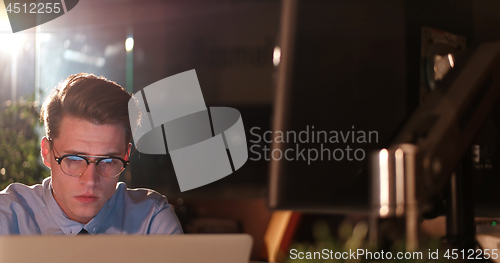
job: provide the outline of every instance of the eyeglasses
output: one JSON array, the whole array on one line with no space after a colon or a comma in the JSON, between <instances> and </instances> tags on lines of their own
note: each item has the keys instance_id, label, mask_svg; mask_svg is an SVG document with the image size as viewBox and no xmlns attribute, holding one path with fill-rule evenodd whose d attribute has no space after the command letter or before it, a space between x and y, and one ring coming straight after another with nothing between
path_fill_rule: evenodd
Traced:
<instances>
[{"instance_id":1,"label":"eyeglasses","mask_svg":"<svg viewBox=\"0 0 500 263\"><path fill-rule=\"evenodd\" d=\"M84 173L91 162L96 164L98 173L102 176L108 178L112 178L118 176L125 168L129 163L123 159L118 157L108 156L102 156L82 155L72 154L64 155L60 157L55 157L54 153L54 157L56 161L60 166L62 171L67 175L74 177L78 177ZM51 142L51 148L57 152L57 151L53 145L52 140L48 140ZM92 161L87 158L96 158L96 160Z\"/></svg>"}]
</instances>

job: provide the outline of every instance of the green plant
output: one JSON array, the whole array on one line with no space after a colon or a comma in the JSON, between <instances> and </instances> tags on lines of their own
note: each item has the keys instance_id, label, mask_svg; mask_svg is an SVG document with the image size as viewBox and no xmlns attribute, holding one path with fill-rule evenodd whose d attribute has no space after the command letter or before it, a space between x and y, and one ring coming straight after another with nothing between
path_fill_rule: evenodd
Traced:
<instances>
[{"instance_id":1,"label":"green plant","mask_svg":"<svg viewBox=\"0 0 500 263\"><path fill-rule=\"evenodd\" d=\"M0 109L0 189L4 188L9 184L15 182L23 183L29 185L35 184L40 182L46 177L50 175L49 170L42 164L40 154L40 141L41 137L39 115L39 110L32 98L26 100L22 98L13 103L9 101L4 104Z\"/></svg>"},{"instance_id":2,"label":"green plant","mask_svg":"<svg viewBox=\"0 0 500 263\"><path fill-rule=\"evenodd\" d=\"M443 254L444 250L439 239L430 239L424 242L418 251L411 252L407 252L403 240L395 242L389 250L379 250L371 248L367 239L368 231L368 224L362 221L354 225L350 221L345 221L339 225L338 233L338 237L333 237L330 233L329 225L326 222L320 221L313 225L312 231L315 241L312 243L308 242L294 243L288 248L287 255L282 255L285 263L331 263L335 262L344 263L389 262L415 263L434 262L447 262L446 258ZM438 248L440 253L438 254Z\"/></svg>"}]
</instances>

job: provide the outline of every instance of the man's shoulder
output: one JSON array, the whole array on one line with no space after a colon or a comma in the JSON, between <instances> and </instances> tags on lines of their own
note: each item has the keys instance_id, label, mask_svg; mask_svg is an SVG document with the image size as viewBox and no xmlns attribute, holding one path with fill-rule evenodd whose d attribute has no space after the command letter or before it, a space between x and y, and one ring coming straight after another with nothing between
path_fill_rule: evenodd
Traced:
<instances>
[{"instance_id":1,"label":"man's shoulder","mask_svg":"<svg viewBox=\"0 0 500 263\"><path fill-rule=\"evenodd\" d=\"M125 183L120 182L117 187L117 190L120 194L126 203L137 204L150 203L155 205L159 207L163 206L168 203L167 198L163 195L154 190L145 188L127 188Z\"/></svg>"},{"instance_id":2,"label":"man's shoulder","mask_svg":"<svg viewBox=\"0 0 500 263\"><path fill-rule=\"evenodd\" d=\"M33 213L45 207L44 197L44 190L42 185L40 184L29 186L19 183L12 183L0 192L0 217L7 216L14 214L18 215L26 213Z\"/></svg>"},{"instance_id":3,"label":"man's shoulder","mask_svg":"<svg viewBox=\"0 0 500 263\"><path fill-rule=\"evenodd\" d=\"M110 200L108 204L110 208L108 218L114 219L100 229L110 229L117 225L124 226L128 233L161 234L172 234L183 233L178 219L175 214L173 206L168 203L166 197L155 190L143 188L138 188L132 189L127 187L125 183L119 182L113 196ZM141 230L136 230L139 224Z\"/></svg>"},{"instance_id":4,"label":"man's shoulder","mask_svg":"<svg viewBox=\"0 0 500 263\"><path fill-rule=\"evenodd\" d=\"M40 184L29 186L19 183L12 183L0 192L0 204L5 203L19 201L24 201L27 199L37 199L42 198L44 193L43 186Z\"/></svg>"}]
</instances>

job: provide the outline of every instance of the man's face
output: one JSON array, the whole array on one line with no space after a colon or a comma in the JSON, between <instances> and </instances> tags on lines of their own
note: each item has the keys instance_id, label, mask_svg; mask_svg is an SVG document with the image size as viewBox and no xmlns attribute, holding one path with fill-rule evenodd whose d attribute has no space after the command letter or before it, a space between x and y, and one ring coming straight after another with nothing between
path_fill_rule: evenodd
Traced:
<instances>
[{"instance_id":1,"label":"man's face","mask_svg":"<svg viewBox=\"0 0 500 263\"><path fill-rule=\"evenodd\" d=\"M130 144L127 148L123 127L117 124L111 124L97 125L84 120L68 116L64 116L59 129L59 134L58 138L54 138L52 144L55 150L51 149L49 142L45 137L42 141L42 155L44 163L51 169L53 193L54 198L65 213L70 219L85 224L89 222L101 209L114 192L118 181L118 176L111 178L105 178L98 173L96 163L89 164L85 172L80 177L73 177L68 175L63 172L54 157L60 157L67 154L73 154L99 156L115 156L128 160L128 155L130 148ZM92 161L96 158L88 158Z\"/></svg>"}]
</instances>

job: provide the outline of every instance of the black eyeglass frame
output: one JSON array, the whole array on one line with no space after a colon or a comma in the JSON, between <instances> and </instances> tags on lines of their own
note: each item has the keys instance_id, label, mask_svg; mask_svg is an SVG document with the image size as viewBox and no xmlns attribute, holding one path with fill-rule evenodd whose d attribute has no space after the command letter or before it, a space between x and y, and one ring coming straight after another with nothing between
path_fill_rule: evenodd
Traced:
<instances>
[{"instance_id":1,"label":"black eyeglass frame","mask_svg":"<svg viewBox=\"0 0 500 263\"><path fill-rule=\"evenodd\" d=\"M59 165L63 173L69 176L76 177L78 177L82 175L86 170L90 164L90 163L94 163L96 164L98 173L102 176L106 178L113 178L119 176L125 169L128 166L129 162L119 157L111 156L99 156L87 155L69 154L58 157L55 156L54 151L57 152L55 148L51 139L49 139L53 153L54 158ZM87 164L87 168L80 174L76 175L72 175L67 173L62 169L61 164L64 158L68 158L66 157L77 157L81 158L85 160ZM122 170L117 174L111 177L105 176L101 173L98 167L100 162L106 159L115 159L121 161L123 164ZM94 161L92 161L87 158L98 158Z\"/></svg>"}]
</instances>

